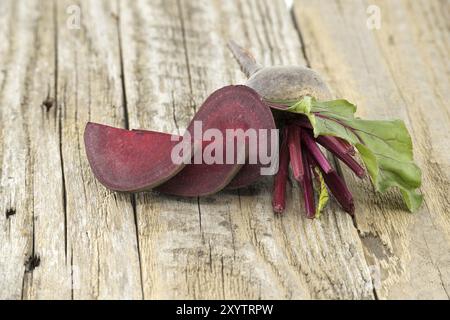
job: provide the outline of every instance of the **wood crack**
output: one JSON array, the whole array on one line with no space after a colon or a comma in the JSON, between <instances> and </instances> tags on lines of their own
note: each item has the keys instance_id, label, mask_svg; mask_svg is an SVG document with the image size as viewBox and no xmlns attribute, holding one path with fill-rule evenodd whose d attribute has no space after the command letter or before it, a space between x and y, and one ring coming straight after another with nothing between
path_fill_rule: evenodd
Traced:
<instances>
[{"instance_id":1,"label":"wood crack","mask_svg":"<svg viewBox=\"0 0 450 320\"><path fill-rule=\"evenodd\" d=\"M275 64L274 53L274 48L271 42L271 40L269 34L270 34L268 28L266 21L266 19L262 18L261 21L262 26L262 30L264 34L264 38L266 39L266 44L269 51L269 55L271 62L272 66L273 65ZM266 17L270 18L270 16L266 15L262 10L262 6L263 6L262 2L256 5L260 18L261 17Z\"/></svg>"},{"instance_id":2,"label":"wood crack","mask_svg":"<svg viewBox=\"0 0 450 320\"><path fill-rule=\"evenodd\" d=\"M135 227L136 239L136 245L138 257L139 271L140 282L141 296L143 300L145 297L144 293L143 272L141 257L140 242L139 231L139 227L137 213L136 199L136 195L133 194L129 197L131 198L131 202L133 214L134 223Z\"/></svg>"},{"instance_id":3,"label":"wood crack","mask_svg":"<svg viewBox=\"0 0 450 320\"><path fill-rule=\"evenodd\" d=\"M200 203L200 197L197 197L197 206L198 212L199 226L199 230L202 240L203 244L205 240L203 231L202 226L202 215Z\"/></svg>"},{"instance_id":4,"label":"wood crack","mask_svg":"<svg viewBox=\"0 0 450 320\"><path fill-rule=\"evenodd\" d=\"M304 58L307 67L312 68L311 62L307 52L306 47L305 40L301 29L300 24L295 13L294 5L290 10L291 19L295 30L298 36L300 42L302 54ZM362 235L360 230L357 225L356 214L352 218L352 223L357 233L359 241L362 247L366 247L365 246L362 240ZM344 176L341 165L334 155L332 155L332 160L334 164L339 176L345 181ZM377 291L374 284L374 280L372 276L370 276L372 283L372 294L374 299L377 300L379 299ZM366 268L369 268L369 263L365 254L364 255L364 263Z\"/></svg>"},{"instance_id":5,"label":"wood crack","mask_svg":"<svg viewBox=\"0 0 450 320\"><path fill-rule=\"evenodd\" d=\"M125 128L130 130L128 103L126 91L123 50L122 37L120 25L121 20L120 4L118 4L118 14L116 18L116 22L118 37L119 54L120 66L120 73L122 93L122 101L124 116ZM143 273L141 253L140 247L139 228L137 214L136 197L135 193L130 196L130 199L132 210L135 229L135 235L139 269L140 286L141 296L142 300L145 297L144 292Z\"/></svg>"},{"instance_id":6,"label":"wood crack","mask_svg":"<svg viewBox=\"0 0 450 320\"><path fill-rule=\"evenodd\" d=\"M175 103L174 92L172 89L171 93L171 97L172 101L171 100L172 114L173 119L177 132L177 134L180 135L180 131L177 119L176 112Z\"/></svg>"},{"instance_id":7,"label":"wood crack","mask_svg":"<svg viewBox=\"0 0 450 320\"><path fill-rule=\"evenodd\" d=\"M122 104L124 116L124 124L126 129L130 129L129 117L128 108L128 104L126 91L126 87L124 67L123 47L122 40L122 36L120 26L120 5L118 5L118 14L116 18L116 24L118 36L119 55L120 65L120 73L122 93Z\"/></svg>"},{"instance_id":8,"label":"wood crack","mask_svg":"<svg viewBox=\"0 0 450 320\"><path fill-rule=\"evenodd\" d=\"M60 105L58 99L58 68L59 70L58 61L58 23L57 14L58 10L57 1L55 0L53 3L53 27L55 51L54 58L54 101L56 106L55 109L55 119L58 119L58 128L59 150L59 154L61 169L61 176L62 182L61 186L62 190L62 201L64 220L64 251L66 263L67 263L67 245L68 241L67 210L67 195L65 173L65 169L63 153L63 136L62 132L63 120L63 110L62 112L63 104Z\"/></svg>"},{"instance_id":9,"label":"wood crack","mask_svg":"<svg viewBox=\"0 0 450 320\"><path fill-rule=\"evenodd\" d=\"M196 106L193 100L193 84L191 72L190 62L187 42L186 35L185 23L183 13L181 2L180 0L177 0L177 4L178 14L180 22L181 33L185 59L186 68L189 86L190 92L190 105L193 109L195 115L196 112Z\"/></svg>"},{"instance_id":10,"label":"wood crack","mask_svg":"<svg viewBox=\"0 0 450 320\"><path fill-rule=\"evenodd\" d=\"M185 62L188 80L190 96L190 105L193 109L194 115L197 111L196 105L193 98L194 93L193 88L193 79L192 79L190 62L186 34L186 28L183 14L183 10L182 5L180 0L176 0L178 14L181 31L182 40L184 52ZM200 197L197 197L197 203L199 222L199 228L203 244L205 240L204 235L202 228L201 210L200 201ZM175 123L178 130L178 127L176 121ZM174 121L175 119L175 110L174 113Z\"/></svg>"},{"instance_id":11,"label":"wood crack","mask_svg":"<svg viewBox=\"0 0 450 320\"><path fill-rule=\"evenodd\" d=\"M292 7L289 11L294 28L298 36L300 42L302 54L305 61L307 67L311 68L311 63L308 56L304 39L301 29L296 17L294 10Z\"/></svg>"},{"instance_id":12,"label":"wood crack","mask_svg":"<svg viewBox=\"0 0 450 320\"><path fill-rule=\"evenodd\" d=\"M73 247L71 247L70 265L70 273L71 289L70 287L71 295L71 300L74 300L74 285L73 262Z\"/></svg>"}]
</instances>

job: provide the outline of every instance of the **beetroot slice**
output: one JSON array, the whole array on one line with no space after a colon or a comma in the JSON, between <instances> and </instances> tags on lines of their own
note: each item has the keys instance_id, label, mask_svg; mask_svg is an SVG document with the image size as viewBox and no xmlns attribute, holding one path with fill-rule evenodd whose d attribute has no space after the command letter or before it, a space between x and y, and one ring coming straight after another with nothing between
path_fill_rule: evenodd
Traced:
<instances>
[{"instance_id":1,"label":"beetroot slice","mask_svg":"<svg viewBox=\"0 0 450 320\"><path fill-rule=\"evenodd\" d=\"M241 188L246 187L252 184L256 181L261 177L261 169L265 167L269 167L269 165L262 165L259 161L255 164L245 163L236 175L230 182L226 187L227 189L232 190Z\"/></svg>"},{"instance_id":2,"label":"beetroot slice","mask_svg":"<svg viewBox=\"0 0 450 320\"><path fill-rule=\"evenodd\" d=\"M193 137L194 135L194 121L202 121L203 132L210 128L219 129L224 138L226 135L226 129L241 129L245 131L250 128L258 131L260 129L275 129L275 124L271 111L262 101L259 95L252 89L246 86L240 85L235 86L227 86L220 89L211 94L203 104L189 125L188 130ZM238 172L241 168L243 164L197 164L187 165L183 170L174 177L156 189L164 193L182 196L200 196L215 193L224 188ZM254 168L252 168L249 176L247 171L243 172L243 176L236 181L250 182L255 173ZM246 143L245 150L249 149L248 143ZM225 152L226 148L224 141L223 149ZM257 165L249 165L249 167L256 167ZM238 153L235 147L234 154Z\"/></svg>"},{"instance_id":3,"label":"beetroot slice","mask_svg":"<svg viewBox=\"0 0 450 320\"><path fill-rule=\"evenodd\" d=\"M171 135L152 131L136 130L132 131L89 122L86 126L84 134L84 138L88 160L95 176L103 185L110 189L118 191L139 191L151 189L169 179L179 172L183 167L183 165L175 165L171 160L170 151L177 142L171 140Z\"/></svg>"},{"instance_id":4,"label":"beetroot slice","mask_svg":"<svg viewBox=\"0 0 450 320\"><path fill-rule=\"evenodd\" d=\"M246 187L252 184L256 181L261 177L260 171L263 166L260 164L245 164L239 171L226 187L228 189L232 190L241 188Z\"/></svg>"}]
</instances>

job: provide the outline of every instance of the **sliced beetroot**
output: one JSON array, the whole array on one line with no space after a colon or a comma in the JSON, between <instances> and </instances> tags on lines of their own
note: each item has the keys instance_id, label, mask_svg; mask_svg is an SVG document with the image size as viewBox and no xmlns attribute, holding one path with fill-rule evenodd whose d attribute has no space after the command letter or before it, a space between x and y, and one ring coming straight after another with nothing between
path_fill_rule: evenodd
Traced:
<instances>
[{"instance_id":1,"label":"sliced beetroot","mask_svg":"<svg viewBox=\"0 0 450 320\"><path fill-rule=\"evenodd\" d=\"M227 86L220 89L211 94L203 104L192 120L187 130L193 137L195 121L202 121L203 132L211 128L218 129L226 138L226 129L241 129L245 131L249 129L257 130L262 129L275 129L275 124L271 111L262 101L259 95L252 89L246 86L239 85L237 86ZM164 193L182 196L200 196L215 193L224 188L238 172L241 168L243 164L207 164L206 163L187 165L183 170L174 177L156 189ZM248 152L249 148L248 142L244 145L242 150ZM226 144L224 139L223 148L225 155L226 149ZM237 155L236 142L235 147L234 154Z\"/></svg>"},{"instance_id":2,"label":"sliced beetroot","mask_svg":"<svg viewBox=\"0 0 450 320\"><path fill-rule=\"evenodd\" d=\"M85 141L87 155L94 174L100 182L110 189L118 191L137 191L146 190L159 186L158 190L165 193L183 196L199 196L214 193L225 187L238 172L242 165L236 162L239 153L238 144L234 142L234 160L233 164L219 163L208 164L204 163L183 165L174 164L171 158L171 153L178 141L171 141L171 135L157 132L141 130L126 130L88 122L85 132ZM194 139L194 121L202 121L203 132L211 128L217 129L226 137L226 129L240 129L244 130L274 129L275 125L270 109L263 104L259 96L250 88L243 86L229 86L218 90L207 99L188 127L188 131ZM244 170L243 175L239 178L240 184L253 182L260 175L252 174L251 178ZM248 152L249 148L248 141L244 142L240 151ZM224 138L222 148L226 151L226 142ZM212 143L203 141L203 148ZM260 167L260 163L248 166Z\"/></svg>"},{"instance_id":3,"label":"sliced beetroot","mask_svg":"<svg viewBox=\"0 0 450 320\"><path fill-rule=\"evenodd\" d=\"M177 142L171 141L171 135L168 134L150 131L136 130L132 131L89 122L86 126L84 134L84 138L87 156L94 175L101 183L112 190L121 191L138 191L147 190L161 184L175 175L183 168L183 165L176 165L171 161L171 157L170 151Z\"/></svg>"},{"instance_id":4,"label":"sliced beetroot","mask_svg":"<svg viewBox=\"0 0 450 320\"><path fill-rule=\"evenodd\" d=\"M160 192L173 195L189 197L203 196L215 193L223 189L237 173L242 166L243 165L219 164L189 164L177 175L162 185L156 188Z\"/></svg>"},{"instance_id":5,"label":"sliced beetroot","mask_svg":"<svg viewBox=\"0 0 450 320\"><path fill-rule=\"evenodd\" d=\"M261 178L261 170L270 166L270 164L266 165L261 164L259 161L255 164L251 164L247 162L242 167L236 175L225 188L230 189L236 189L246 187L252 184L260 178ZM267 146L270 153L270 138L268 141L269 145Z\"/></svg>"},{"instance_id":6,"label":"sliced beetroot","mask_svg":"<svg viewBox=\"0 0 450 320\"><path fill-rule=\"evenodd\" d=\"M231 190L246 187L252 184L256 181L261 177L261 168L264 167L260 164L245 164L239 171L236 175L229 183L226 188Z\"/></svg>"}]
</instances>

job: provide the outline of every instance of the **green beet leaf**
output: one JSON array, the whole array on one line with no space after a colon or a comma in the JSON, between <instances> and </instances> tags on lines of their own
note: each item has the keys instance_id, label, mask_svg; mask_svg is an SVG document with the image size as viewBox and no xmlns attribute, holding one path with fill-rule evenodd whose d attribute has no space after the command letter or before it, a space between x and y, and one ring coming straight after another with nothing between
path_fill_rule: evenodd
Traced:
<instances>
[{"instance_id":1,"label":"green beet leaf","mask_svg":"<svg viewBox=\"0 0 450 320\"><path fill-rule=\"evenodd\" d=\"M314 169L314 173L316 177L317 185L316 183L316 188L318 192L318 198L315 215L315 218L319 218L321 214L321 213L327 204L329 199L329 196L327 188L321 172L316 166Z\"/></svg>"},{"instance_id":2,"label":"green beet leaf","mask_svg":"<svg viewBox=\"0 0 450 320\"><path fill-rule=\"evenodd\" d=\"M400 120L383 121L371 120L364 120L353 117L357 107L346 100L318 101L310 97L305 97L301 100L296 102L289 102L287 111L298 113L306 115L312 124L315 136L324 135L336 136L344 139L356 147L366 167L370 177L377 191L384 192L391 187L398 187L410 212L417 210L421 205L423 196L415 190L421 186L421 170L413 163L412 141L404 122Z\"/></svg>"}]
</instances>

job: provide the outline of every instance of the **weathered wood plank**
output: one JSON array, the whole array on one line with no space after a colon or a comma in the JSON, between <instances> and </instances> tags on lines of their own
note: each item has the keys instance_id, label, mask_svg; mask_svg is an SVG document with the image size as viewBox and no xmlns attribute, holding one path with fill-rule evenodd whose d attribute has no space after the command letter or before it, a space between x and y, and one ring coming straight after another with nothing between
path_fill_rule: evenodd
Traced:
<instances>
[{"instance_id":1,"label":"weathered wood plank","mask_svg":"<svg viewBox=\"0 0 450 320\"><path fill-rule=\"evenodd\" d=\"M295 4L296 19L304 39L307 54L312 66L327 77L337 96L347 98L359 105L358 114L367 118L390 118L397 117L405 120L413 137L415 157L423 172L423 185L421 189L425 197L425 202L421 210L411 215L405 212L397 193L391 192L384 196L376 196L367 182L360 182L348 176L358 204L356 221L366 253L367 261L381 271L381 286L375 290L380 298L449 298L450 282L450 207L448 198L450 154L446 142L449 138L448 124L449 120L448 104L450 92L448 86L450 74L448 60L449 48L448 25L450 9L448 1L365 1L314 1L298 0ZM370 4L376 4L381 11L381 30L370 30L365 26L369 15L365 12Z\"/></svg>"},{"instance_id":2,"label":"weathered wood plank","mask_svg":"<svg viewBox=\"0 0 450 320\"><path fill-rule=\"evenodd\" d=\"M297 186L290 190L290 207L283 218L274 217L270 203L270 180L266 180L257 185L239 192L222 192L218 195L197 199L185 199L164 196L151 192L137 196L137 216L145 298L373 298L370 272L365 260L360 240L350 218L334 206L321 220L309 221L304 217ZM301 45L287 9L282 1L169 1L149 1L121 2L119 15L122 44L127 105L131 127L147 128L177 133L186 127L195 110L210 92L228 83L241 83L246 81L226 48L226 40L231 38L249 47L261 62L267 64L303 64Z\"/></svg>"},{"instance_id":3,"label":"weathered wood plank","mask_svg":"<svg viewBox=\"0 0 450 320\"><path fill-rule=\"evenodd\" d=\"M2 161L0 206L2 213L0 221L2 227L0 235L0 296L4 298L141 298L142 291L133 209L130 197L109 192L99 186L92 176L85 156L82 138L84 126L89 119L124 127L125 121L123 103L118 30L114 4L109 2L49 2L32 1L25 3L6 1L1 4L0 18L2 43L0 47L2 71L0 80ZM69 6L77 6L82 12L80 28L69 28Z\"/></svg>"},{"instance_id":4,"label":"weathered wood plank","mask_svg":"<svg viewBox=\"0 0 450 320\"><path fill-rule=\"evenodd\" d=\"M55 62L54 22L51 2L30 1L26 3L11 1L1 1L0 62L2 73L0 94L2 139L2 160L0 206L0 284L0 298L70 298L70 277L65 264L64 245L64 225L61 162L59 152L58 122L54 120L57 113L54 103Z\"/></svg>"},{"instance_id":5,"label":"weathered wood plank","mask_svg":"<svg viewBox=\"0 0 450 320\"><path fill-rule=\"evenodd\" d=\"M124 97L122 91L121 68L116 3L112 1L69 1L57 1L57 59L57 103L60 110L62 153L64 172L67 230L67 260L72 272L72 290L73 298L142 298L139 260L132 203L129 195L110 192L96 181L91 172L85 154L83 138L84 127L88 121L98 122L123 127L127 124L124 109ZM67 7L76 5L81 9L80 28L69 28L67 24Z\"/></svg>"},{"instance_id":6,"label":"weathered wood plank","mask_svg":"<svg viewBox=\"0 0 450 320\"><path fill-rule=\"evenodd\" d=\"M448 298L450 273L448 179L449 153L442 141L448 141L448 109L445 103L449 100L448 27L449 6L437 1L399 2L377 1L382 13L382 29L374 32L365 28L367 2L314 2L299 0L296 5L297 23L302 34L308 62L327 77L337 96L346 97L360 105L359 114L369 118L396 116L405 119L413 135L417 160L423 169L425 205L415 216L405 213L396 193L376 198L367 182L359 182L346 172L359 206L355 229L352 220L333 204L320 220L305 220L298 187L289 188L289 207L284 217L274 217L270 203L271 179L266 179L248 189L196 199L170 197L150 192L133 197L108 191L93 178L85 156L82 136L85 122L95 121L123 127L148 128L176 133L182 132L201 103L210 92L228 83L243 83L245 79L225 46L229 37L248 47L262 64L305 64L301 41L283 1L117 1L31 1L25 2L0 1L0 189L0 298L249 298L374 298L372 281L377 281L376 269L381 269L381 286L375 289L380 298ZM81 8L80 28L68 27L69 6Z\"/></svg>"}]
</instances>

